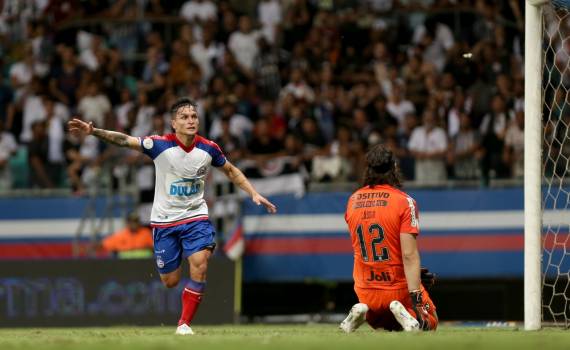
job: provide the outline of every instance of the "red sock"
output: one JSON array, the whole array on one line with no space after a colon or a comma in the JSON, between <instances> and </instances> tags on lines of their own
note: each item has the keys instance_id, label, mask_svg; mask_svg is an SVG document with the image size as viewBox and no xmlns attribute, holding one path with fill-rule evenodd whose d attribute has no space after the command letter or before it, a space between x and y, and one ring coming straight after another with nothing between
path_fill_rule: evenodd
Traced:
<instances>
[{"instance_id":1,"label":"red sock","mask_svg":"<svg viewBox=\"0 0 570 350\"><path fill-rule=\"evenodd\" d=\"M188 326L191 322L195 314L202 299L205 282L197 282L190 280L182 292L182 310L180 320L178 321L178 325L187 324Z\"/></svg>"}]
</instances>

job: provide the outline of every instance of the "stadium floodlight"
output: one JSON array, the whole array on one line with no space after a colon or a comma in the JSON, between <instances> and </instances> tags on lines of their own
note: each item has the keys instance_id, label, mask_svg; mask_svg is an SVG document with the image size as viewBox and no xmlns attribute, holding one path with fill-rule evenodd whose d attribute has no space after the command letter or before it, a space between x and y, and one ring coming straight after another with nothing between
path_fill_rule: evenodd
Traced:
<instances>
[{"instance_id":1,"label":"stadium floodlight","mask_svg":"<svg viewBox=\"0 0 570 350\"><path fill-rule=\"evenodd\" d=\"M525 225L524 291L525 295L525 330L537 330L546 322L568 328L570 324L570 143L570 0L535 1L527 0L525 11L525 151L524 159Z\"/></svg>"}]
</instances>

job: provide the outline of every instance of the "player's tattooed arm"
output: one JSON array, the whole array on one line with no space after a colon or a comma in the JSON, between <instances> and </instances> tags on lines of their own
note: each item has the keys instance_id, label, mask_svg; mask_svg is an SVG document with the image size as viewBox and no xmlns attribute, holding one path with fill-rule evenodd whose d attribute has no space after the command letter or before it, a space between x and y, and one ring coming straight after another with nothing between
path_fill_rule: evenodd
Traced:
<instances>
[{"instance_id":1,"label":"player's tattooed arm","mask_svg":"<svg viewBox=\"0 0 570 350\"><path fill-rule=\"evenodd\" d=\"M122 147L129 147L129 136L125 134L118 132L106 130L102 129L94 128L91 134L106 142L112 144Z\"/></svg>"},{"instance_id":2,"label":"player's tattooed arm","mask_svg":"<svg viewBox=\"0 0 570 350\"><path fill-rule=\"evenodd\" d=\"M75 118L68 122L69 131L74 134L86 136L87 135L92 135L108 143L122 147L128 147L133 149L140 150L141 148L138 138L127 135L123 133L102 129L94 128L92 122L88 123L76 118Z\"/></svg>"}]
</instances>

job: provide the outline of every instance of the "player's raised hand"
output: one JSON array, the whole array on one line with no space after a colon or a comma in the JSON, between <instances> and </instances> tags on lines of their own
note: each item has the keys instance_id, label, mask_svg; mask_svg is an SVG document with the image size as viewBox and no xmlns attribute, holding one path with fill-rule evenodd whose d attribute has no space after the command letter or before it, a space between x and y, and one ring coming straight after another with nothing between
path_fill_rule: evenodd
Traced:
<instances>
[{"instance_id":1,"label":"player's raised hand","mask_svg":"<svg viewBox=\"0 0 570 350\"><path fill-rule=\"evenodd\" d=\"M68 123L69 132L77 136L83 136L90 135L93 131L94 128L92 122L86 122L76 118L71 119Z\"/></svg>"},{"instance_id":2,"label":"player's raised hand","mask_svg":"<svg viewBox=\"0 0 570 350\"><path fill-rule=\"evenodd\" d=\"M277 212L277 209L275 205L268 200L259 194L257 193L252 196L252 198L253 202L258 205L264 205L268 212L273 214Z\"/></svg>"}]
</instances>

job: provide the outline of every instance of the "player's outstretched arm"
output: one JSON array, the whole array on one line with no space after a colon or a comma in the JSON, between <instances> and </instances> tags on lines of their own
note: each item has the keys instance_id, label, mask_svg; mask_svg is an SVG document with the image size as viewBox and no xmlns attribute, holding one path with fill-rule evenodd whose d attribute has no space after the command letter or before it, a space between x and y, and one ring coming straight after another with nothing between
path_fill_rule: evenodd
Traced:
<instances>
[{"instance_id":1,"label":"player's outstretched arm","mask_svg":"<svg viewBox=\"0 0 570 350\"><path fill-rule=\"evenodd\" d=\"M92 135L108 143L122 147L126 147L140 151L141 149L140 143L138 138L127 135L123 133L102 129L94 128L92 122L86 122L76 118L74 118L68 122L69 131L73 134L78 135Z\"/></svg>"},{"instance_id":2,"label":"player's outstretched arm","mask_svg":"<svg viewBox=\"0 0 570 350\"><path fill-rule=\"evenodd\" d=\"M222 166L222 170L231 182L242 189L251 196L253 202L258 205L262 205L266 208L269 213L275 213L277 210L276 206L264 197L259 194L253 187L242 172L236 167L228 161Z\"/></svg>"}]
</instances>

